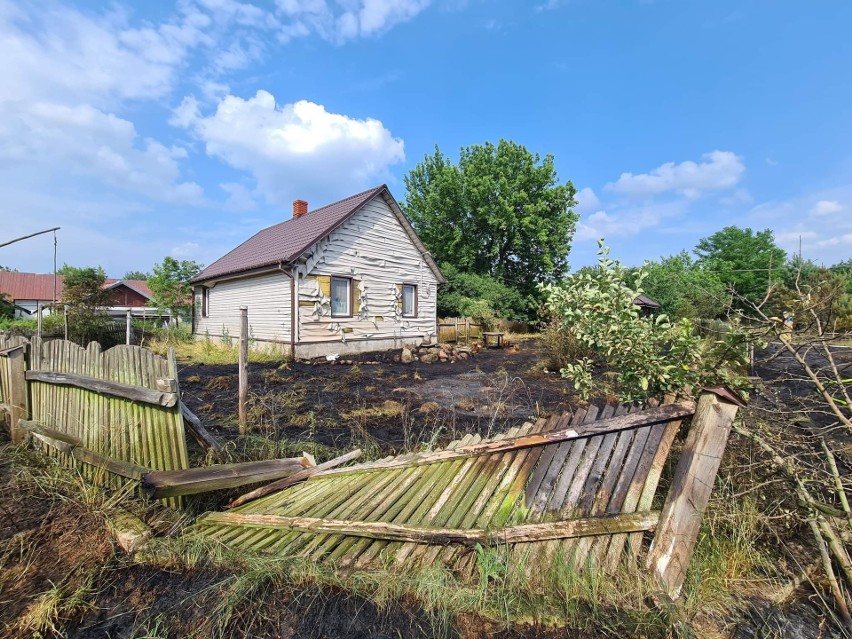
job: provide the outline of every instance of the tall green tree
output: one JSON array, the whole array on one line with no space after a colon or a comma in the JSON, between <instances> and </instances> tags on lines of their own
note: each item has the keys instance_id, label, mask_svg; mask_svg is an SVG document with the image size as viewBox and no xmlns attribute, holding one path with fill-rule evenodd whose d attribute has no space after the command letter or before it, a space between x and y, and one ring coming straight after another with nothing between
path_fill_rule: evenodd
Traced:
<instances>
[{"instance_id":1,"label":"tall green tree","mask_svg":"<svg viewBox=\"0 0 852 639\"><path fill-rule=\"evenodd\" d=\"M93 267L76 267L63 262L63 265L56 271L58 275L62 275L64 277L70 276L75 277L82 277L85 275L82 271L93 271L104 279L106 278L106 274L104 270L101 266Z\"/></svg>"},{"instance_id":2,"label":"tall green tree","mask_svg":"<svg viewBox=\"0 0 852 639\"><path fill-rule=\"evenodd\" d=\"M646 295L660 303L663 312L674 319L714 318L723 314L728 307L729 297L722 279L714 272L701 268L685 250L677 254L662 258L658 261L648 261L641 270L645 275L643 286ZM631 281L634 285L638 271L633 271Z\"/></svg>"},{"instance_id":3,"label":"tall green tree","mask_svg":"<svg viewBox=\"0 0 852 639\"><path fill-rule=\"evenodd\" d=\"M122 279L129 280L140 280L145 281L151 278L151 274L143 271L136 270L126 271Z\"/></svg>"},{"instance_id":4,"label":"tall green tree","mask_svg":"<svg viewBox=\"0 0 852 639\"><path fill-rule=\"evenodd\" d=\"M786 252L776 245L772 231L768 229L756 233L750 228L743 229L735 226L728 226L710 236L700 240L694 251L698 258L698 263L702 268L715 272L726 285L732 287L742 300L734 299L734 305L741 306L760 302L765 296L770 283L783 280L785 272Z\"/></svg>"},{"instance_id":5,"label":"tall green tree","mask_svg":"<svg viewBox=\"0 0 852 639\"><path fill-rule=\"evenodd\" d=\"M519 291L526 298L541 299L537 284L558 281L568 270L567 258L578 217L573 211L576 191L571 182L560 184L552 155L541 156L512 141L500 140L496 145L489 142L462 148L456 165L436 147L434 155L427 156L405 177L406 193L405 210L426 245L439 263L450 263L462 272L491 277Z\"/></svg>"},{"instance_id":6,"label":"tall green tree","mask_svg":"<svg viewBox=\"0 0 852 639\"><path fill-rule=\"evenodd\" d=\"M154 296L153 302L159 309L168 309L174 317L186 317L190 312L192 305L192 288L190 281L202 270L202 265L194 261L183 260L179 261L167 255L162 263L153 265L153 275L146 281Z\"/></svg>"},{"instance_id":7,"label":"tall green tree","mask_svg":"<svg viewBox=\"0 0 852 639\"><path fill-rule=\"evenodd\" d=\"M93 340L98 341L105 322L108 318L104 309L109 303L110 292L104 288L105 280L105 272L99 267L74 267L66 264L61 268L64 277L63 294L63 301L68 307L68 323L70 339L84 346Z\"/></svg>"},{"instance_id":8,"label":"tall green tree","mask_svg":"<svg viewBox=\"0 0 852 639\"><path fill-rule=\"evenodd\" d=\"M438 290L437 310L440 317L475 317L479 311L490 309L497 317L512 320L524 320L532 309L527 308L526 301L519 291L503 284L492 277L462 272L450 263L442 263L441 270L448 282Z\"/></svg>"}]
</instances>

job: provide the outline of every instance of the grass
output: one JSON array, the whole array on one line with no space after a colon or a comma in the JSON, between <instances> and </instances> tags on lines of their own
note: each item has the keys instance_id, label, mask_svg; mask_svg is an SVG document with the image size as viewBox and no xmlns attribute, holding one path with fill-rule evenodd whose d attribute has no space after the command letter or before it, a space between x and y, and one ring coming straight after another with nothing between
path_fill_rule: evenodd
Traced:
<instances>
[{"instance_id":1,"label":"grass","mask_svg":"<svg viewBox=\"0 0 852 639\"><path fill-rule=\"evenodd\" d=\"M143 345L158 355L165 356L170 348L174 348L179 361L187 363L209 365L220 365L237 364L239 359L238 339L227 342L215 342L208 339L196 339L185 329L160 332L149 341ZM289 357L284 348L278 345L273 345L268 348L260 349L253 348L250 342L248 358L250 363L266 363L287 361Z\"/></svg>"},{"instance_id":2,"label":"grass","mask_svg":"<svg viewBox=\"0 0 852 639\"><path fill-rule=\"evenodd\" d=\"M578 571L557 557L536 584L528 578L529 569L523 562L513 565L505 548L476 549L476 558L479 578L471 583L462 582L449 570L437 564L414 571L397 570L393 564L381 569L340 572L335 567L298 558L239 554L211 541L185 540L171 541L157 553L172 571L200 566L224 568L227 575L207 592L201 593L193 603L206 610L201 635L213 637L239 636L249 632L278 606L282 594L295 595L309 605L338 592L371 602L381 612L387 614L400 607L420 612L429 625L427 636L442 637L454 635L458 618L474 617L487 626L504 629L519 623L568 628L601 636L666 637L672 625L672 612L659 610L646 605L653 590L648 579L635 571L628 570L613 577L602 577L594 570Z\"/></svg>"}]
</instances>

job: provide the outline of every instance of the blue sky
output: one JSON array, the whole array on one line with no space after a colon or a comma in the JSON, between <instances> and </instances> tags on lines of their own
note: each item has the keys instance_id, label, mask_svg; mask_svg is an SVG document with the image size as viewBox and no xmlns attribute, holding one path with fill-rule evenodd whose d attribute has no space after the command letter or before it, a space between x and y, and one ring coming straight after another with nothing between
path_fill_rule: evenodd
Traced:
<instances>
[{"instance_id":1,"label":"blue sky","mask_svg":"<svg viewBox=\"0 0 852 639\"><path fill-rule=\"evenodd\" d=\"M571 179L580 192L580 221L570 258L573 268L595 261L596 239L605 235L615 257L630 265L693 247L697 240L729 224L772 229L783 248L797 251L800 237L804 256L829 264L852 257L852 38L852 2L645 0L542 0L533 2L469 0L179 0L175 2L0 2L0 241L59 225L59 263L102 265L112 277L131 269L147 270L166 255L209 263L259 229L289 217L293 198L305 198L313 208L385 181L400 201L404 196L403 175L437 145L455 158L461 146L508 137L539 153L553 153L561 180ZM53 240L46 236L0 249L0 263L24 271L50 272Z\"/></svg>"}]
</instances>

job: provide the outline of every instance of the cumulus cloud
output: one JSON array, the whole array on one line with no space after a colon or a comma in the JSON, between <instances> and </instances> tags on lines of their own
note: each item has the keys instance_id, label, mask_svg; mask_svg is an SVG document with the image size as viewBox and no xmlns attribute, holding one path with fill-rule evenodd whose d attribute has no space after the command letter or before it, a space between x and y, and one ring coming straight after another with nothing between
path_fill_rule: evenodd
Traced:
<instances>
[{"instance_id":1,"label":"cumulus cloud","mask_svg":"<svg viewBox=\"0 0 852 639\"><path fill-rule=\"evenodd\" d=\"M431 0L350 0L346 2L334 2L326 0L277 0L278 14L282 24L280 31L281 36L284 40L314 34L333 42L343 42L360 37L369 37L383 33L397 24L410 20L431 4Z\"/></svg>"},{"instance_id":2,"label":"cumulus cloud","mask_svg":"<svg viewBox=\"0 0 852 639\"><path fill-rule=\"evenodd\" d=\"M646 229L659 226L664 220L676 217L683 214L688 206L682 201L669 202L642 206L627 206L614 204L612 210L599 210L579 221L575 235L576 240L595 240L602 238L629 237L637 234Z\"/></svg>"},{"instance_id":3,"label":"cumulus cloud","mask_svg":"<svg viewBox=\"0 0 852 639\"><path fill-rule=\"evenodd\" d=\"M36 102L27 104L13 103L1 108L0 129L0 161L17 164L18 168L29 166L48 172L59 171L98 178L110 186L148 195L162 200L187 204L200 204L203 199L201 187L193 182L181 182L178 160L186 155L185 149L177 147L168 148L153 139L140 139L132 123L87 105L71 107L49 103Z\"/></svg>"},{"instance_id":4,"label":"cumulus cloud","mask_svg":"<svg viewBox=\"0 0 852 639\"><path fill-rule=\"evenodd\" d=\"M716 150L702 155L700 162L686 161L680 163L668 162L647 173L634 174L628 172L622 173L618 180L607 185L608 189L631 196L651 196L669 192L678 193L689 198L696 198L708 192L730 189L737 185L745 172L745 165L741 157L732 152Z\"/></svg>"},{"instance_id":5,"label":"cumulus cloud","mask_svg":"<svg viewBox=\"0 0 852 639\"><path fill-rule=\"evenodd\" d=\"M573 208L576 212L582 215L593 212L599 209L600 205L600 201L593 189L586 187L577 192L575 198L577 201L577 205Z\"/></svg>"},{"instance_id":6,"label":"cumulus cloud","mask_svg":"<svg viewBox=\"0 0 852 639\"><path fill-rule=\"evenodd\" d=\"M282 205L294 197L316 195L329 199L331 194L344 195L385 176L388 166L404 161L404 144L376 119L359 119L327 111L323 105L303 100L291 104L277 105L273 95L262 90L248 100L231 94L221 100L212 114L204 115L195 99L187 98L176 111L173 123L190 129L205 145L207 153L235 168L250 172L257 181L258 191L271 203Z\"/></svg>"},{"instance_id":7,"label":"cumulus cloud","mask_svg":"<svg viewBox=\"0 0 852 639\"><path fill-rule=\"evenodd\" d=\"M835 214L843 211L845 207L842 206L838 201L830 200L819 200L810 211L813 216L823 216Z\"/></svg>"}]
</instances>

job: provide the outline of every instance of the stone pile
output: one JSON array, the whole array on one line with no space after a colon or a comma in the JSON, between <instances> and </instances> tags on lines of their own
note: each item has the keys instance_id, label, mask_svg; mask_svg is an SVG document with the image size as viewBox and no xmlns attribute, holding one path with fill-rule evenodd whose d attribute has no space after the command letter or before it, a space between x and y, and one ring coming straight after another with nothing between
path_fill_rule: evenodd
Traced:
<instances>
[{"instance_id":1,"label":"stone pile","mask_svg":"<svg viewBox=\"0 0 852 639\"><path fill-rule=\"evenodd\" d=\"M447 344L427 344L416 347L404 347L399 355L394 355L393 361L407 364L417 362L428 364L440 362L448 362L453 363L459 360L465 360L471 357L480 350L480 346L475 343L469 347Z\"/></svg>"}]
</instances>

